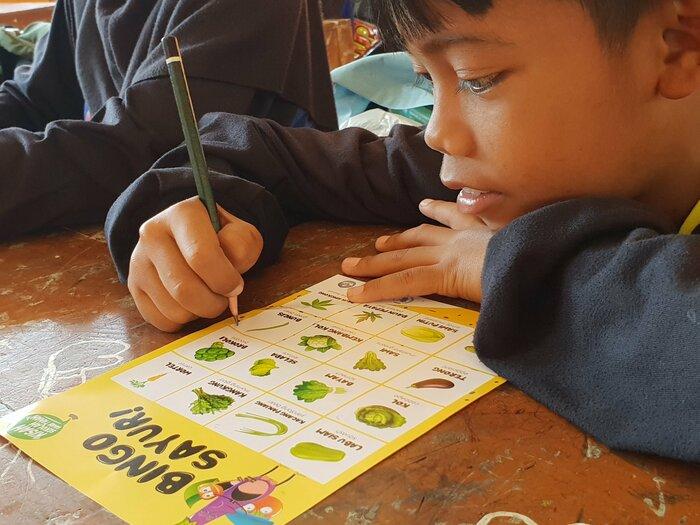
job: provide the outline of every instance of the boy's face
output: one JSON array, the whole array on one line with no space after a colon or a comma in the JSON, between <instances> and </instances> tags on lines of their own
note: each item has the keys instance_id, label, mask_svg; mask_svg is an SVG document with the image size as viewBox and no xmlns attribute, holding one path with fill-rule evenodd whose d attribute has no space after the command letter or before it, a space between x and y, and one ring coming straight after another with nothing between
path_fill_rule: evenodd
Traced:
<instances>
[{"instance_id":1,"label":"boy's face","mask_svg":"<svg viewBox=\"0 0 700 525\"><path fill-rule=\"evenodd\" d=\"M441 175L444 184L453 189L464 189L458 200L461 211L479 216L489 227L496 229L527 212L551 202L579 196L615 196L635 199L651 190L656 169L664 162L665 147L662 130L671 121L665 105L671 102L657 97L658 64L662 64L662 39L644 38L644 31L651 30L651 16L642 19L624 54L609 53L597 35L594 23L578 2L555 0L500 0L482 17L472 17L454 4L439 1L436 5L447 18L444 30L408 44L417 72L430 75L434 84L435 111L426 131L426 143L445 155Z\"/></svg>"}]
</instances>

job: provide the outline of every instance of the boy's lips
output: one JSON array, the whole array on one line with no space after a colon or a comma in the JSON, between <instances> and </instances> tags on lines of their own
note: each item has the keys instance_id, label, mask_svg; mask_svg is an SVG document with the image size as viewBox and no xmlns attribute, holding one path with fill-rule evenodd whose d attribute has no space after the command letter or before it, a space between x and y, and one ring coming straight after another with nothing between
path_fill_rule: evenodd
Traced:
<instances>
[{"instance_id":1,"label":"boy's lips","mask_svg":"<svg viewBox=\"0 0 700 525\"><path fill-rule=\"evenodd\" d=\"M476 215L484 213L489 208L495 205L503 198L503 194L497 192L485 191L469 188L463 188L460 192L457 198L457 204L459 209L462 213Z\"/></svg>"}]
</instances>

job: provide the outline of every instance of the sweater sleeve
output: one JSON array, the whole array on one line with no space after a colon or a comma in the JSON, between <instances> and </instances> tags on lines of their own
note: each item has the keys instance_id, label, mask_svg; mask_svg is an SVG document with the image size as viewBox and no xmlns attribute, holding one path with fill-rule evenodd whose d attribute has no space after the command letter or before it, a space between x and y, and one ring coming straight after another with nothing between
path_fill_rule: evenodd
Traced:
<instances>
[{"instance_id":1,"label":"sweater sleeve","mask_svg":"<svg viewBox=\"0 0 700 525\"><path fill-rule=\"evenodd\" d=\"M55 9L49 34L38 42L30 73L5 82L0 87L0 129L16 127L32 131L42 130L49 122L60 119L82 119L84 103L76 72L72 31L72 18L69 7L64 0L58 0Z\"/></svg>"},{"instance_id":2,"label":"sweater sleeve","mask_svg":"<svg viewBox=\"0 0 700 525\"><path fill-rule=\"evenodd\" d=\"M488 366L539 401L612 448L636 451L693 461L700 461L700 237L673 234L671 226L632 201L605 199L582 199L553 204L517 219L493 238L488 248L483 279L483 301L475 342L480 357Z\"/></svg>"},{"instance_id":3,"label":"sweater sleeve","mask_svg":"<svg viewBox=\"0 0 700 525\"><path fill-rule=\"evenodd\" d=\"M256 188L260 201L267 202L265 215L276 220L252 221L259 229L270 252L266 260L274 260L282 245L287 226L304 220L323 219L371 223L417 224L423 220L417 206L422 198L454 199L454 193L441 185L438 174L442 156L426 147L420 129L406 126L396 126L389 137L380 138L369 132L356 128L330 133L304 128L285 128L272 121L228 114L218 113L205 116L201 123L202 142L213 174L215 195L219 203L235 214L243 208L250 210L250 194L242 188ZM171 187L162 180L146 198L146 188L138 181L115 204L110 211L106 227L106 233L112 254L122 280L127 276L129 258L138 239L138 229L142 223L171 204L195 194L191 170L182 167L187 163L187 150L182 146L163 156L145 178L159 177L160 169L175 169L183 178L182 188L188 191L172 193Z\"/></svg>"}]
</instances>

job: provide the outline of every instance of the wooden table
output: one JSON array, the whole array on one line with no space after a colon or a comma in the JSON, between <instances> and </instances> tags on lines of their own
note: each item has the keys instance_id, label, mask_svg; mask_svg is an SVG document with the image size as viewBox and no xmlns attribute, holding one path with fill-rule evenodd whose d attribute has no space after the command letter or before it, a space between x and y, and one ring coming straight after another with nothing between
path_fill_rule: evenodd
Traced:
<instances>
[{"instance_id":1,"label":"wooden table","mask_svg":"<svg viewBox=\"0 0 700 525\"><path fill-rule=\"evenodd\" d=\"M471 524L492 512L516 512L538 523L700 524L699 468L641 455L613 453L510 385L505 385L473 404L359 478L296 520L296 525ZM161 333L142 322L125 287L118 283L101 232L93 231L65 231L0 247L0 415L64 390L179 337ZM377 227L337 226L318 222L293 229L280 263L249 278L241 304L243 310L259 307L338 272L342 256L372 253L371 239L390 230ZM6 442L0 440L0 523L25 524L113 524L121 521L31 461ZM502 517L491 523L533 523Z\"/></svg>"},{"instance_id":2,"label":"wooden table","mask_svg":"<svg viewBox=\"0 0 700 525\"><path fill-rule=\"evenodd\" d=\"M0 0L0 25L11 25L17 27L22 28L32 22L39 21L50 21L52 14L55 2L19 2L4 0Z\"/></svg>"}]
</instances>

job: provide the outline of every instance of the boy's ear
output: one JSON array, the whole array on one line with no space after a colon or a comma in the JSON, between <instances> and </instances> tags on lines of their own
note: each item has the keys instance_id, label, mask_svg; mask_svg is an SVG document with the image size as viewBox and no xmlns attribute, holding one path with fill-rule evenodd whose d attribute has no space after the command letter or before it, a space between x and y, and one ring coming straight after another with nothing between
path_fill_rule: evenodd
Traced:
<instances>
[{"instance_id":1,"label":"boy's ear","mask_svg":"<svg viewBox=\"0 0 700 525\"><path fill-rule=\"evenodd\" d=\"M663 37L667 48L665 59L665 64L659 79L658 90L661 95L670 99L680 99L691 95L700 89L700 0L668 0L669 9L673 11L671 21L665 29Z\"/></svg>"}]
</instances>

